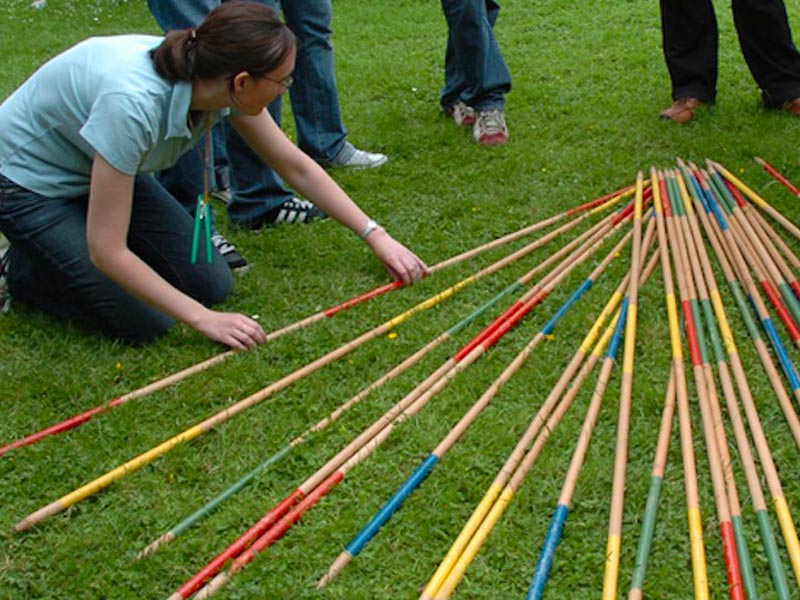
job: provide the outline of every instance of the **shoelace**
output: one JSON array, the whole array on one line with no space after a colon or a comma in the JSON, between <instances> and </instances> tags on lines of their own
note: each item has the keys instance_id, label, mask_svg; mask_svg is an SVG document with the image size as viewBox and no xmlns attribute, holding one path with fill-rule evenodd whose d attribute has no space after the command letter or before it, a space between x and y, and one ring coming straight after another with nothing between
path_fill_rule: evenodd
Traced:
<instances>
[{"instance_id":1,"label":"shoelace","mask_svg":"<svg viewBox=\"0 0 800 600\"><path fill-rule=\"evenodd\" d=\"M220 253L224 255L230 252L235 250L235 246L231 243L219 233L213 234L211 239L214 246L218 249Z\"/></svg>"},{"instance_id":2,"label":"shoelace","mask_svg":"<svg viewBox=\"0 0 800 600\"><path fill-rule=\"evenodd\" d=\"M501 132L504 128L504 120L499 110L491 110L480 113L481 124L487 133L492 133Z\"/></svg>"},{"instance_id":3,"label":"shoelace","mask_svg":"<svg viewBox=\"0 0 800 600\"><path fill-rule=\"evenodd\" d=\"M10 260L10 248L7 248L2 256L0 256L0 313L4 314L8 313L10 306L10 301L11 301L8 289L6 278L8 267Z\"/></svg>"},{"instance_id":4,"label":"shoelace","mask_svg":"<svg viewBox=\"0 0 800 600\"><path fill-rule=\"evenodd\" d=\"M0 258L0 278L6 277L9 261L10 263L10 248L7 248Z\"/></svg>"}]
</instances>

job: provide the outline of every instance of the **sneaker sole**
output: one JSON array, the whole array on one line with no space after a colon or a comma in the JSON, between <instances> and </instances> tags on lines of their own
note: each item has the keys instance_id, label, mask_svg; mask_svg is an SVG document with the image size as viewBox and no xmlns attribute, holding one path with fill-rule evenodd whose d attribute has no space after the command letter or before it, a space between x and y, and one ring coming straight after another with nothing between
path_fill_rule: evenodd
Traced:
<instances>
[{"instance_id":1,"label":"sneaker sole","mask_svg":"<svg viewBox=\"0 0 800 600\"><path fill-rule=\"evenodd\" d=\"M485 136L476 140L478 144L489 146L493 146L505 144L509 138L506 136L501 134L497 134L499 135Z\"/></svg>"}]
</instances>

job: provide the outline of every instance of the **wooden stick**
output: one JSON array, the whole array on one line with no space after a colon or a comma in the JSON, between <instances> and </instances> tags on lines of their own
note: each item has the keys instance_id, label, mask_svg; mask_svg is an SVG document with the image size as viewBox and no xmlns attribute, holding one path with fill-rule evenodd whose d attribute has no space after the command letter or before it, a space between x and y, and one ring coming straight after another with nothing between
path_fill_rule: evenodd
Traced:
<instances>
[{"instance_id":1,"label":"wooden stick","mask_svg":"<svg viewBox=\"0 0 800 600\"><path fill-rule=\"evenodd\" d=\"M454 588L491 529L486 523L491 513L491 523L495 522L516 491L509 484L509 480L524 462L530 468L552 432L578 392L583 381L599 360L612 334L616 320L616 316L602 337L599 332L621 301L629 279L629 273L608 301L575 354L524 433L460 533L423 592L421 598L428 600L441 596L440 591L445 583L450 591ZM643 277L652 273L655 263L651 262ZM601 336L593 352L591 347L597 340ZM568 384L572 385L562 400ZM533 447L525 453L533 441Z\"/></svg>"},{"instance_id":2,"label":"wooden stick","mask_svg":"<svg viewBox=\"0 0 800 600\"><path fill-rule=\"evenodd\" d=\"M714 170L722 174L722 176L733 184L762 210L772 218L783 226L791 235L800 241L800 229L788 219L742 182L720 164L712 161L711 165Z\"/></svg>"},{"instance_id":3,"label":"wooden stick","mask_svg":"<svg viewBox=\"0 0 800 600\"><path fill-rule=\"evenodd\" d=\"M250 561L258 550L245 555L245 549L253 540L262 539L270 544L278 538L271 531L273 527L286 528L293 522L286 512L297 501L304 500L297 510L305 511L342 479L344 474L336 479L337 469L380 435L399 415L409 411L416 412L455 377L474 362L516 324L526 314L546 296L552 288L576 266L588 257L604 239L610 229L620 222L610 218L594 227L594 233L543 280L523 296L524 302L517 302L508 310L474 338L380 419L362 433L300 486L283 501L202 569L171 596L172 600L189 597L211 576L218 572L227 560L238 557L243 557L236 571ZM204 594L210 595L224 585L231 574L222 573L206 586ZM314 495L314 501L310 500L315 489L323 485L328 485L324 493ZM287 516L276 524L275 517Z\"/></svg>"},{"instance_id":4,"label":"wooden stick","mask_svg":"<svg viewBox=\"0 0 800 600\"><path fill-rule=\"evenodd\" d=\"M643 175L641 171L637 175L633 228L634 232L631 263L633 271L631 277L627 294L629 302L625 331L617 435L611 505L610 510L602 600L615 600L617 596L617 584L622 534L622 524L624 500L625 474L627 463L627 453L633 383L634 357L638 317L638 304L640 261L642 234Z\"/></svg>"},{"instance_id":5,"label":"wooden stick","mask_svg":"<svg viewBox=\"0 0 800 600\"><path fill-rule=\"evenodd\" d=\"M695 457L683 353L675 292L674 287L664 210L664 200L661 196L666 196L666 187L663 174L651 169L651 176L654 199L663 282L671 345L672 365L671 371L675 380L681 451L684 475L684 485L687 509L687 518L692 565L694 597L699 600L707 600L709 596L708 583L701 511L699 500Z\"/></svg>"},{"instance_id":6,"label":"wooden stick","mask_svg":"<svg viewBox=\"0 0 800 600\"><path fill-rule=\"evenodd\" d=\"M743 528L741 507L733 471L731 458L708 348L710 340L718 364L722 363L720 374L723 391L728 399L733 390L722 347L722 343L709 299L708 291L685 207L690 203L684 181L678 172L672 174L674 194L672 198L673 210L683 245L682 257L687 279L690 283L690 299L697 329L697 336L708 401L707 407L711 430L714 436L727 497L744 592L747 597L757 597L752 565ZM763 503L763 496L759 487L756 493ZM703 334L705 321L707 335Z\"/></svg>"},{"instance_id":7,"label":"wooden stick","mask_svg":"<svg viewBox=\"0 0 800 600\"><path fill-rule=\"evenodd\" d=\"M663 198L665 218L678 281L684 325L692 363L696 391L702 419L703 430L713 489L727 575L729 596L734 600L744 600L744 593L741 567L736 547L729 500L720 459L720 454L713 426L708 389L709 384L706 380L701 352L703 331L698 328L699 314L696 299L696 292L689 268L685 245L681 231L675 222L669 202L677 191L669 189L673 181L667 177L668 196Z\"/></svg>"},{"instance_id":8,"label":"wooden stick","mask_svg":"<svg viewBox=\"0 0 800 600\"><path fill-rule=\"evenodd\" d=\"M354 539L347 546L333 562L318 583L317 588L323 587L332 581L366 545L399 508L405 500L424 480L496 395L500 389L524 364L537 346L551 334L557 323L563 316L589 289L627 242L630 236L626 236L605 258L570 296L545 325L532 339L481 396L409 478L390 498Z\"/></svg>"},{"instance_id":9,"label":"wooden stick","mask_svg":"<svg viewBox=\"0 0 800 600\"><path fill-rule=\"evenodd\" d=\"M0 447L0 456L11 450L33 444L47 437L73 429L89 421L94 417L134 399L140 398L170 386L192 375L199 373L228 359L238 352L229 350L90 409L36 432ZM587 214L572 221L570 227L558 229L563 232L579 223L585 218L612 206L628 195L633 188L629 186L622 189L506 235L450 258L429 268L432 273L467 260L481 253L546 228L567 217L580 213ZM362 294L267 334L266 341L270 342L289 333L302 329L361 303L401 287L403 283L395 281Z\"/></svg>"},{"instance_id":10,"label":"wooden stick","mask_svg":"<svg viewBox=\"0 0 800 600\"><path fill-rule=\"evenodd\" d=\"M643 596L643 589L654 533L657 514L663 482L677 397L674 373L671 372L667 387L657 441L647 500L642 522L641 532L636 554L635 565L628 600L640 600Z\"/></svg>"},{"instance_id":11,"label":"wooden stick","mask_svg":"<svg viewBox=\"0 0 800 600\"><path fill-rule=\"evenodd\" d=\"M728 361L733 370L739 392L748 417L755 442L770 489L780 494L775 506L785 505L780 484L755 406L716 282L716 278L707 253L692 202L681 187L684 208L689 225L687 235L691 237L690 253L695 253L703 273L697 275L698 282L704 280L708 287L708 295L704 298L701 288L701 298L712 340L727 408L756 514L776 593L781 600L789 598L788 586L775 539L767 514L766 505L755 462L739 409L729 368ZM685 180L691 182L691 174L681 165ZM696 189L691 188L693 198L697 199ZM749 589L748 594L754 598L754 592ZM795 531L794 544L798 544ZM715 419L721 420L721 415L716 415ZM736 533L741 536L741 526ZM728 360L722 349L724 345ZM791 532L795 529L792 523ZM744 545L738 541L737 545Z\"/></svg>"},{"instance_id":12,"label":"wooden stick","mask_svg":"<svg viewBox=\"0 0 800 600\"><path fill-rule=\"evenodd\" d=\"M786 178L766 161L756 155L754 159L766 172L785 187L796 196L800 196L800 190L796 187Z\"/></svg>"}]
</instances>

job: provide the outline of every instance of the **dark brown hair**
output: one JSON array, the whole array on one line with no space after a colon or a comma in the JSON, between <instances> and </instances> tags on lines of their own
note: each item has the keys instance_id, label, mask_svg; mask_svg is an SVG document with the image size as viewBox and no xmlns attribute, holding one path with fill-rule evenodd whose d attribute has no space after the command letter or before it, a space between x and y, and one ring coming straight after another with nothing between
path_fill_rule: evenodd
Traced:
<instances>
[{"instance_id":1,"label":"dark brown hair","mask_svg":"<svg viewBox=\"0 0 800 600\"><path fill-rule=\"evenodd\" d=\"M167 33L163 42L151 52L154 66L159 75L171 81L181 80L190 81L194 78L213 79L245 71L253 75L261 75L271 71L281 65L295 44L294 36L290 30L277 16L274 10L262 4L252 2L235 0L222 4L210 12L196 29L173 30Z\"/></svg>"}]
</instances>

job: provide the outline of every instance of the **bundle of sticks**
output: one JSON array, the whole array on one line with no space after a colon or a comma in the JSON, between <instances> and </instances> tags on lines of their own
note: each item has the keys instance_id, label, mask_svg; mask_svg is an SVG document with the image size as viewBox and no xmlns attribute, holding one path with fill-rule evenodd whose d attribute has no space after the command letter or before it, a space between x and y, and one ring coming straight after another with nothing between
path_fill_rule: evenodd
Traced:
<instances>
[{"instance_id":1,"label":"bundle of sticks","mask_svg":"<svg viewBox=\"0 0 800 600\"><path fill-rule=\"evenodd\" d=\"M420 596L429 600L450 597L597 365L595 384L526 597L540 599L545 589L603 401L622 351L616 438L602 597L618 597L629 434L636 381L635 362L640 290L660 268L671 355L670 371L664 374L664 404L629 596L642 597L674 421L677 414L695 598L710 597L692 425L692 407L699 409L730 598L758 597L730 448L739 456L776 597L789 599L800 584L800 543L765 432L716 277L721 272L795 442L800 450L800 423L792 398L800 404L800 379L783 337L800 348L800 260L790 246L800 240L800 229L719 163L707 161L704 168L678 160L676 166L638 174L635 183L441 262L430 269L435 272L521 238L551 229L526 245L180 433L28 515L14 527L21 532L66 509L248 409L477 282L553 243L546 259L393 367L139 552L140 559L179 537L300 445L318 435L380 387L421 363L433 349L454 342L459 334L516 293L518 297L395 404L307 478L172 594L169 600L209 597L276 541L399 428L516 327L586 264L592 269L431 452L329 566L317 586L328 586L378 533L494 399L614 261L630 252L624 275L539 408ZM141 398L218 365L234 353L228 351L2 447L0 456L76 427L131 400ZM271 340L306 327L402 286L392 282L270 333ZM791 587L765 498L768 492L795 581ZM797 196L800 192L770 165L758 158L767 171Z\"/></svg>"}]
</instances>

